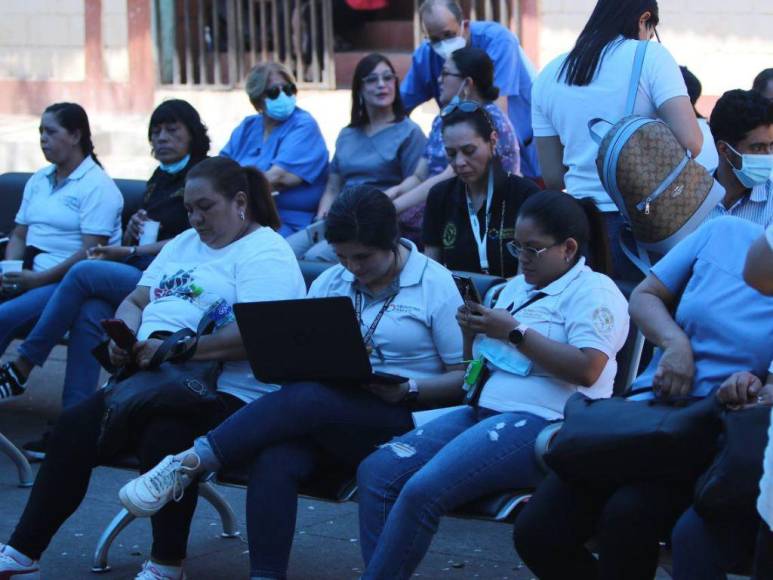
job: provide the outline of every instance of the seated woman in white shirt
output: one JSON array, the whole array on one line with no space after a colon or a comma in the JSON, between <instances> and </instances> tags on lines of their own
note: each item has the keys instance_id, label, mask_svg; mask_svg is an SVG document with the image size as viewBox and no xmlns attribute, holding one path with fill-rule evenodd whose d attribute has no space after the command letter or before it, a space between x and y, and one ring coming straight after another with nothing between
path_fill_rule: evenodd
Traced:
<instances>
[{"instance_id":1,"label":"seated woman in white shirt","mask_svg":"<svg viewBox=\"0 0 773 580\"><path fill-rule=\"evenodd\" d=\"M144 369L162 343L160 337L184 328L196 329L205 314L215 323L215 332L200 338L192 360L224 362L217 384L219 406L209 415L174 416L167 414L144 418L142 425L129 425L125 450L137 450L142 471L147 471L169 453L175 453L191 445L195 437L209 430L236 410L277 387L257 382L252 376L231 306L237 302L302 298L306 289L300 269L289 245L277 232L280 220L266 178L253 168L243 168L231 160L217 157L203 161L189 171L184 192L184 202L192 227L168 242L142 276L136 289L120 305L116 314L139 338L130 354L110 342L111 360L117 367L132 361ZM39 567L37 562L60 526L69 518L85 497L92 469L110 458L99 441L105 410L105 395L103 389L62 413L49 440L47 452L24 512L7 546L0 543L0 577L38 577ZM183 498L152 518L153 542L150 556L136 580L179 580L185 577L182 566L197 495L195 486Z\"/></svg>"},{"instance_id":2,"label":"seated woman in white shirt","mask_svg":"<svg viewBox=\"0 0 773 580\"><path fill-rule=\"evenodd\" d=\"M25 185L21 206L15 218L16 224L5 251L5 260L16 260L18 268L12 270L7 263L3 273L0 312L0 355L13 339L31 329L64 276L73 265L86 258L86 251L95 245L120 244L123 197L111 178L105 173L94 152L88 117L84 109L76 103L56 103L45 109L40 122L40 141L43 154L51 164L33 174ZM4 366L0 371L0 401L23 393L24 377L8 374L14 372L13 366Z\"/></svg>"},{"instance_id":3,"label":"seated woman in white shirt","mask_svg":"<svg viewBox=\"0 0 773 580\"><path fill-rule=\"evenodd\" d=\"M173 498L175 477L161 478L169 484L157 487L152 480L172 464L182 485L204 472L240 465L251 465L246 508L252 578L285 578L294 534L299 484L310 477L316 465L331 463L352 471L375 447L413 427L412 410L418 405L429 407L459 403L462 398L462 335L454 318L462 301L449 271L420 253L414 244L399 237L396 211L390 199L378 190L363 186L342 191L326 216L326 237L341 262L321 274L310 287L309 298L346 296L354 303L374 371L400 375L409 379L400 385L373 384L357 386L305 382L286 385L279 391L254 402L197 441L194 447L162 462L157 469L127 484L121 493L122 502L134 515L150 515Z\"/></svg>"},{"instance_id":4,"label":"seated woman in white shirt","mask_svg":"<svg viewBox=\"0 0 773 580\"><path fill-rule=\"evenodd\" d=\"M593 398L611 396L617 366L615 358L626 339L629 321L626 300L611 279L587 266L585 255L601 273L608 265L608 245L602 217L591 200L578 201L566 193L548 191L528 198L521 207L510 248L518 256L524 271L505 286L494 309L471 303L461 306L456 316L464 335L465 359L474 359L467 373L469 406L448 413L387 444L363 461L358 470L361 546L366 566L362 579L410 579L428 549L441 517L463 504L498 491L536 486L543 477L534 453L534 442L541 430L552 421L561 419L566 400L577 390Z\"/></svg>"}]
</instances>

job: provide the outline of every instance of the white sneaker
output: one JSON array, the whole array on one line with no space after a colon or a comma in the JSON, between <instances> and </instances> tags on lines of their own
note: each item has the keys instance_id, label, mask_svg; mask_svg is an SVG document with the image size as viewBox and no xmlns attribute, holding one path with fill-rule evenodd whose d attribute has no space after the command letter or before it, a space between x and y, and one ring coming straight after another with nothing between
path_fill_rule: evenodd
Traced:
<instances>
[{"instance_id":1,"label":"white sneaker","mask_svg":"<svg viewBox=\"0 0 773 580\"><path fill-rule=\"evenodd\" d=\"M183 465L175 456L169 455L154 468L124 485L119 492L119 499L130 513L137 517L149 517L154 515L166 505L170 500L179 501L183 498L184 490L193 480L191 473L196 468L189 468Z\"/></svg>"},{"instance_id":2,"label":"white sneaker","mask_svg":"<svg viewBox=\"0 0 773 580\"><path fill-rule=\"evenodd\" d=\"M18 561L10 554L6 552L6 546L0 543L0 580L40 580L40 571L38 563L34 561L30 564L26 565Z\"/></svg>"},{"instance_id":3,"label":"white sneaker","mask_svg":"<svg viewBox=\"0 0 773 580\"><path fill-rule=\"evenodd\" d=\"M135 578L135 580L186 580L186 576L184 571L180 566L179 573L169 573L170 566L165 566L161 567L149 561L145 561L141 570Z\"/></svg>"}]
</instances>

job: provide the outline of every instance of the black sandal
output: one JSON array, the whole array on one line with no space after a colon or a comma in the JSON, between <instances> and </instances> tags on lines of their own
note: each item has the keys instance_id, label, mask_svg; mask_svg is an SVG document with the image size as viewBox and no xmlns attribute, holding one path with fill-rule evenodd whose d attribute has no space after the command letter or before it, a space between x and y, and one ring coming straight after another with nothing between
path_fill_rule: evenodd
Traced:
<instances>
[{"instance_id":1,"label":"black sandal","mask_svg":"<svg viewBox=\"0 0 773 580\"><path fill-rule=\"evenodd\" d=\"M0 366L0 401L12 398L20 395L24 393L26 389L25 384L27 380L21 380L21 374L11 361Z\"/></svg>"}]
</instances>

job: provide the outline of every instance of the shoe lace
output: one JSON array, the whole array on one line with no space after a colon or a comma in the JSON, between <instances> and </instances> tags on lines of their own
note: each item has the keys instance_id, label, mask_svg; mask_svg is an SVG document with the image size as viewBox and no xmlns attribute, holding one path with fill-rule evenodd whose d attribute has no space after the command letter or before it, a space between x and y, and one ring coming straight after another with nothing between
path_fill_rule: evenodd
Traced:
<instances>
[{"instance_id":1,"label":"shoe lace","mask_svg":"<svg viewBox=\"0 0 773 580\"><path fill-rule=\"evenodd\" d=\"M157 498L161 497L170 486L172 489L172 497L175 502L179 502L183 498L185 486L185 482L183 481L185 468L181 465L179 461L170 461L168 465L155 473L149 478L149 482L152 487L152 491Z\"/></svg>"},{"instance_id":2,"label":"shoe lace","mask_svg":"<svg viewBox=\"0 0 773 580\"><path fill-rule=\"evenodd\" d=\"M169 577L163 575L152 565L150 561L146 561L143 565L143 567L140 571L135 578L135 580L165 580Z\"/></svg>"}]
</instances>

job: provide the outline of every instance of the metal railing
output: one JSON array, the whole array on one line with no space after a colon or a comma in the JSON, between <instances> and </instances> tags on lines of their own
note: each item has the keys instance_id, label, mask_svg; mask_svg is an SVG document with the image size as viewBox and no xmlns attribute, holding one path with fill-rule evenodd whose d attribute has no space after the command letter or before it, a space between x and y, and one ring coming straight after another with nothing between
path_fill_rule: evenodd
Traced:
<instances>
[{"instance_id":1,"label":"metal railing","mask_svg":"<svg viewBox=\"0 0 773 580\"><path fill-rule=\"evenodd\" d=\"M231 88L242 84L246 74L256 64L267 61L281 62L293 72L299 85L304 87L335 88L335 69L333 45L332 0L153 0L154 32L159 84L173 86Z\"/></svg>"},{"instance_id":2,"label":"metal railing","mask_svg":"<svg viewBox=\"0 0 773 580\"><path fill-rule=\"evenodd\" d=\"M460 0L464 12L470 20L481 20L498 22L516 34L520 36L520 0ZM421 27L418 10L422 0L414 0L414 42L417 47L424 39L424 33Z\"/></svg>"}]
</instances>

